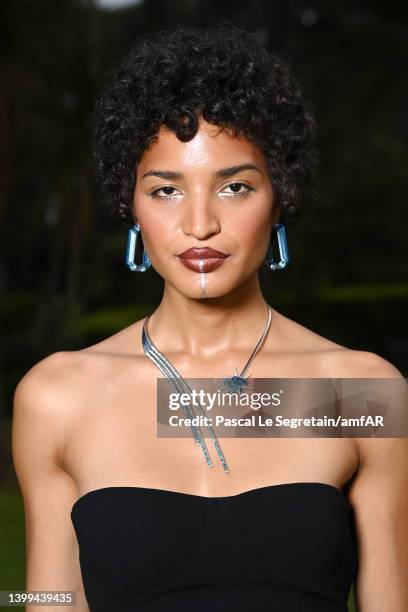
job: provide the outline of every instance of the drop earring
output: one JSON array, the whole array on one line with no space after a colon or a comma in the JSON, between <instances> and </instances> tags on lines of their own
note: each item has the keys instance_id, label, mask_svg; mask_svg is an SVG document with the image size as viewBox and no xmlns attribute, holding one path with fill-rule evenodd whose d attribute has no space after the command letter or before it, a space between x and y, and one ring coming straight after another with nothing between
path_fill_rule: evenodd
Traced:
<instances>
[{"instance_id":1,"label":"drop earring","mask_svg":"<svg viewBox=\"0 0 408 612\"><path fill-rule=\"evenodd\" d=\"M290 260L289 256L287 239L286 234L286 229L283 223L277 223L273 225L273 229L276 229L279 250L280 260L276 262L273 257L272 244L272 235L270 240L266 257L264 261L265 266L269 269L274 270L281 269L285 268L287 264Z\"/></svg>"},{"instance_id":2,"label":"drop earring","mask_svg":"<svg viewBox=\"0 0 408 612\"><path fill-rule=\"evenodd\" d=\"M125 262L131 271L145 272L151 266L151 262L145 249L143 247L143 256L141 264L136 264L134 260L138 238L140 231L140 226L137 222L136 224L129 228L127 242L125 258Z\"/></svg>"}]
</instances>

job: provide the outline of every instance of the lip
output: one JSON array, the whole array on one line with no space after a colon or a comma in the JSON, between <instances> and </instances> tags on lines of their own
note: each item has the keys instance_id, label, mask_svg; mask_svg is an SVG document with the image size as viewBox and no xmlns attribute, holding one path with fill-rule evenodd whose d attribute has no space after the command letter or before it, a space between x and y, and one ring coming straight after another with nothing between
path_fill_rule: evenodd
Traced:
<instances>
[{"instance_id":1,"label":"lip","mask_svg":"<svg viewBox=\"0 0 408 612\"><path fill-rule=\"evenodd\" d=\"M178 255L178 257L183 265L190 270L197 272L210 272L222 265L229 255L215 249L207 247L201 248L191 248ZM203 263L201 269L200 265L201 259Z\"/></svg>"},{"instance_id":2,"label":"lip","mask_svg":"<svg viewBox=\"0 0 408 612\"><path fill-rule=\"evenodd\" d=\"M191 270L199 273L202 271L207 273L212 271L221 266L226 260L228 256L222 256L224 257L200 258L194 258L188 259L179 257L181 263L187 268ZM200 263L202 259L202 269L201 271Z\"/></svg>"},{"instance_id":3,"label":"lip","mask_svg":"<svg viewBox=\"0 0 408 612\"><path fill-rule=\"evenodd\" d=\"M216 259L225 258L229 255L222 252L208 247L202 248L191 248L185 251L178 255L179 258L188 260L192 260L197 259L195 260L206 259Z\"/></svg>"}]
</instances>

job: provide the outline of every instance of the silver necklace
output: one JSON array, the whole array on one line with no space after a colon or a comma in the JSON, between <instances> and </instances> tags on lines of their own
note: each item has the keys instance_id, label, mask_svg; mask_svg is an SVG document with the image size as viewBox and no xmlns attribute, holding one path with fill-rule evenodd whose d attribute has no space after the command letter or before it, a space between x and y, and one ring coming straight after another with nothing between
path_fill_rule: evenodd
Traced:
<instances>
[{"instance_id":1,"label":"silver necklace","mask_svg":"<svg viewBox=\"0 0 408 612\"><path fill-rule=\"evenodd\" d=\"M192 394L192 389L185 380L166 357L159 351L150 338L147 327L149 316L145 320L142 332L142 343L145 354L155 364L174 387L178 393L183 393ZM271 324L272 310L268 304L268 316L265 328L260 338L251 355L240 374L239 375L236 368L234 375L223 378L223 388L231 390L240 394L243 388L247 387L249 377L244 377L245 373L262 346ZM207 464L212 468L213 464L206 443L199 426L189 425L196 443L200 445ZM223 453L213 429L210 425L205 425L218 455L225 472L229 472L229 468ZM186 404L183 408L188 418L193 419L194 415L190 406ZM198 406L204 416L206 416L203 408L199 402Z\"/></svg>"}]
</instances>

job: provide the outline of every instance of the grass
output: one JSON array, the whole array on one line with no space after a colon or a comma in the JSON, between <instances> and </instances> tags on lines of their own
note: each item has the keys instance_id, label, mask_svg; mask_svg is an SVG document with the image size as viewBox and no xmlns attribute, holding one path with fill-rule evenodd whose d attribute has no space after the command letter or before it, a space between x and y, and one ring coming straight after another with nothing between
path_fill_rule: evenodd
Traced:
<instances>
[{"instance_id":1,"label":"grass","mask_svg":"<svg viewBox=\"0 0 408 612\"><path fill-rule=\"evenodd\" d=\"M348 603L349 612L355 612L354 592L353 588L351 590L349 599L347 603Z\"/></svg>"},{"instance_id":2,"label":"grass","mask_svg":"<svg viewBox=\"0 0 408 612\"><path fill-rule=\"evenodd\" d=\"M0 535L1 546L0 547L0 590L8 591L25 590L25 536L24 513L23 502L19 491L3 487L0 493L0 524L1 528ZM19 606L1 607L2 610L11 610L24 612L24 607Z\"/></svg>"}]
</instances>

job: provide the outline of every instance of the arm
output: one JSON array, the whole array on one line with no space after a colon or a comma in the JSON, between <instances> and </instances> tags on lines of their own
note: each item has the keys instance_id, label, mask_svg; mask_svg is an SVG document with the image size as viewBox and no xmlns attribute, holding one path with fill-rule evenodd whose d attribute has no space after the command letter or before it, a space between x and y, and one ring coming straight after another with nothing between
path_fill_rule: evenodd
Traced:
<instances>
[{"instance_id":1,"label":"arm","mask_svg":"<svg viewBox=\"0 0 408 612\"><path fill-rule=\"evenodd\" d=\"M75 532L70 519L70 511L78 492L74 481L60 466L60 454L66 437L68 409L64 407L64 381L66 387L66 354L56 353L36 364L21 380L15 389L14 400L12 434L13 460L24 502L25 514L27 567L26 590L71 590L76 592L76 606L70 608L79 612L90 612L84 594L79 563L79 552ZM43 610L43 606L26 606L30 612ZM61 612L61 606L48 606L47 610Z\"/></svg>"},{"instance_id":2,"label":"arm","mask_svg":"<svg viewBox=\"0 0 408 612\"><path fill-rule=\"evenodd\" d=\"M359 569L355 587L356 608L358 612L406 612L408 608L408 438L359 438L358 442L360 455L360 468L350 491L350 501L354 509L359 550ZM376 355L372 355L361 376L376 378L404 378L392 365Z\"/></svg>"}]
</instances>

